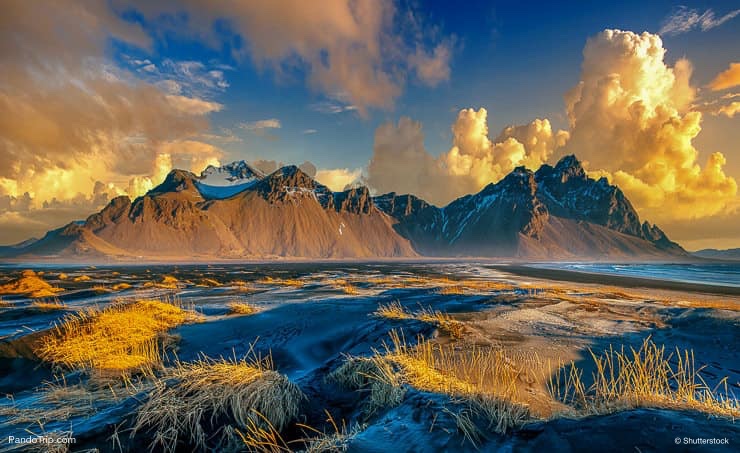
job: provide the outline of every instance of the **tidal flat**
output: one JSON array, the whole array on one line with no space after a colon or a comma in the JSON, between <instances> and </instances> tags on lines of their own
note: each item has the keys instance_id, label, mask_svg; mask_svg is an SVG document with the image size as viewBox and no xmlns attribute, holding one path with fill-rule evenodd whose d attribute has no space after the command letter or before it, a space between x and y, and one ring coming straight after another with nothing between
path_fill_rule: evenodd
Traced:
<instances>
[{"instance_id":1,"label":"tidal flat","mask_svg":"<svg viewBox=\"0 0 740 453\"><path fill-rule=\"evenodd\" d=\"M355 262L104 266L18 265L0 267L0 384L0 450L21 452L34 446L8 443L9 436L71 437L76 441L67 450L141 451L391 451L401 444L410 451L647 451L690 450L692 445L676 445L675 438L728 438L729 450L740 441L740 352L740 300L733 285L674 284L665 279L654 285L641 281L553 274L547 270L471 262L359 263Z\"/></svg>"}]
</instances>

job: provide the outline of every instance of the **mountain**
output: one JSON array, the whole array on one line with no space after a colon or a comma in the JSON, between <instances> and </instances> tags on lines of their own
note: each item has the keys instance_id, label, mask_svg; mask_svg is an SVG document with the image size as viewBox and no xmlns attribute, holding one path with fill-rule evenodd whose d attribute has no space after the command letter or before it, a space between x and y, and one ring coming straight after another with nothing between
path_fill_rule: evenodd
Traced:
<instances>
[{"instance_id":1,"label":"mountain","mask_svg":"<svg viewBox=\"0 0 740 453\"><path fill-rule=\"evenodd\" d=\"M705 249L697 251L691 254L701 258L712 259L734 261L740 261L740 248L735 248L731 249L720 250L716 249Z\"/></svg>"},{"instance_id":2,"label":"mountain","mask_svg":"<svg viewBox=\"0 0 740 453\"><path fill-rule=\"evenodd\" d=\"M520 166L496 184L490 184L478 193L459 198L443 208L438 208L410 195L385 194L376 198L379 207L398 220L397 232L411 241L417 251L424 255L445 256L505 256L527 258L610 258L639 257L652 258L686 256L686 252L677 244L669 240L659 227L645 222L641 224L637 212L619 188L609 184L605 178L595 180L589 177L575 156L565 156L555 166L543 165L536 173Z\"/></svg>"},{"instance_id":3,"label":"mountain","mask_svg":"<svg viewBox=\"0 0 740 453\"><path fill-rule=\"evenodd\" d=\"M208 166L199 176L184 170L172 170L161 184L133 201L124 196L113 199L103 210L83 220L49 232L40 240L0 250L4 256L145 258L149 259L268 258L361 258L435 256L488 256L536 259L587 258L639 258L661 259L687 256L685 252L656 226L641 222L637 213L619 188L602 179L590 179L575 156L566 156L553 167L545 165L535 172L520 166L496 184L488 185L478 193L461 197L441 209L413 195L387 194L373 197L365 186L334 193L295 166L283 167L267 176L241 160L221 167Z\"/></svg>"}]
</instances>

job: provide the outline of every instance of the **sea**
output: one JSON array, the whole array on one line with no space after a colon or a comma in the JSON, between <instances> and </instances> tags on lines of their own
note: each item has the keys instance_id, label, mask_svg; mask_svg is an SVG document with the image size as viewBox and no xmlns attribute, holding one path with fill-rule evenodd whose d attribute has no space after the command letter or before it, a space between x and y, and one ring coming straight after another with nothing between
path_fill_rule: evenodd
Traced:
<instances>
[{"instance_id":1,"label":"sea","mask_svg":"<svg viewBox=\"0 0 740 453\"><path fill-rule=\"evenodd\" d=\"M675 263L667 264L643 263L612 264L602 263L576 263L559 262L555 263L541 263L529 265L533 267L566 270L594 274L602 274L644 278L665 281L684 282L688 283L740 287L740 262L713 263Z\"/></svg>"}]
</instances>

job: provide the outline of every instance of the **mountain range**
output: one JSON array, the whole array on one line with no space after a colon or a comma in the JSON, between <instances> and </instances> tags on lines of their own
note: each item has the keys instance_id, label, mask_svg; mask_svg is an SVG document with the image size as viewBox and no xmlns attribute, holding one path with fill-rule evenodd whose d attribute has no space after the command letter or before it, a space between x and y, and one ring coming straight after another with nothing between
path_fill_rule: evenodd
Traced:
<instances>
[{"instance_id":1,"label":"mountain range","mask_svg":"<svg viewBox=\"0 0 740 453\"><path fill-rule=\"evenodd\" d=\"M4 257L96 258L177 260L219 258L231 259L445 257L500 257L530 259L604 259L625 258L660 259L686 257L687 253L654 225L640 221L639 216L621 190L604 179L590 179L579 161L573 155L562 158L555 166L544 165L535 172L519 166L499 182L485 186L480 192L456 199L445 207L437 207L411 194L391 193L375 196L363 185L335 193L295 166L286 166L266 175L241 160L221 167L208 166L199 176L185 170L172 170L161 184L133 201L125 195L112 199L106 207L82 221L48 232L43 238L0 249Z\"/></svg>"}]
</instances>

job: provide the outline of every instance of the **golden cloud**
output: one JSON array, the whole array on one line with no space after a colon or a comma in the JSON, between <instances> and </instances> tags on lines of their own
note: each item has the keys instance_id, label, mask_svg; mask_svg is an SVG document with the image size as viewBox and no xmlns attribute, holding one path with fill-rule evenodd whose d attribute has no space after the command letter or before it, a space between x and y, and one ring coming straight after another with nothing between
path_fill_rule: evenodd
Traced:
<instances>
[{"instance_id":1,"label":"golden cloud","mask_svg":"<svg viewBox=\"0 0 740 453\"><path fill-rule=\"evenodd\" d=\"M358 169L339 168L337 169L321 169L316 172L315 179L328 187L333 191L343 191L361 178L362 170Z\"/></svg>"},{"instance_id":2,"label":"golden cloud","mask_svg":"<svg viewBox=\"0 0 740 453\"><path fill-rule=\"evenodd\" d=\"M713 91L718 91L734 87L740 85L740 62L736 62L730 64L728 69L719 73L710 83L709 86Z\"/></svg>"},{"instance_id":3,"label":"golden cloud","mask_svg":"<svg viewBox=\"0 0 740 453\"><path fill-rule=\"evenodd\" d=\"M217 2L202 0L191 0L184 2L137 2L137 8L146 16L154 19L163 13L175 14L184 11L188 20L173 25L173 32L198 36L201 41L214 47L221 46L223 36L214 32L214 22L226 20L249 45L235 51L239 55L247 52L258 66L268 66L280 75L286 66L300 66L305 72L310 86L328 97L356 107L362 115L369 108L389 108L400 94L409 75L415 75L423 84L434 85L449 78L449 63L452 51L451 40L425 36L414 15L401 13L394 2L389 0L323 0L318 8L315 2L297 0L250 1L240 2ZM401 35L404 28L416 30L409 36ZM431 46L425 45L426 41L433 41Z\"/></svg>"},{"instance_id":4,"label":"golden cloud","mask_svg":"<svg viewBox=\"0 0 740 453\"><path fill-rule=\"evenodd\" d=\"M425 148L421 123L402 117L397 124L385 123L376 130L373 156L368 167L368 183L379 192L412 193L433 203L443 205L460 196L478 191L490 182L497 182L516 167L523 165L536 170L569 136L565 131L553 132L548 119L537 119L526 125L506 127L493 141L489 137L486 108L477 109L462 109L452 127L453 141L451 149L435 158Z\"/></svg>"},{"instance_id":5,"label":"golden cloud","mask_svg":"<svg viewBox=\"0 0 740 453\"><path fill-rule=\"evenodd\" d=\"M654 221L710 216L722 212L736 198L737 182L724 173L725 157L719 151L710 155L702 169L697 161L699 153L691 143L701 130L702 113L691 110L696 90L689 83L692 69L688 60L680 59L672 68L664 62L665 49L659 36L648 33L637 34L618 30L607 30L588 40L585 48L581 80L566 96L566 107L570 123L570 138L559 153L573 153L588 162L589 168L606 174L623 189L642 215Z\"/></svg>"}]
</instances>

